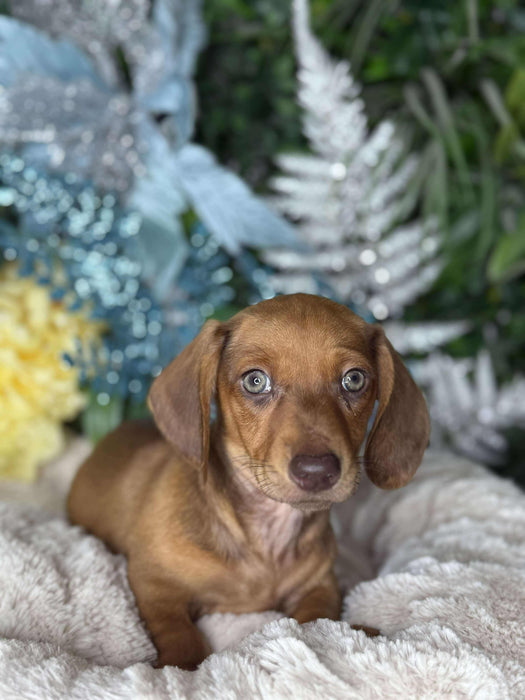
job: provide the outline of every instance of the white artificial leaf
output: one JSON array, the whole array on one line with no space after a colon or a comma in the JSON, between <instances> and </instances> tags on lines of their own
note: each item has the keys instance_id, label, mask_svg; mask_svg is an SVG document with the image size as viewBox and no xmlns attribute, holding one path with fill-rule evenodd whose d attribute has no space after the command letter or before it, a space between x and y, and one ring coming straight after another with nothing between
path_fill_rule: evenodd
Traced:
<instances>
[{"instance_id":1,"label":"white artificial leaf","mask_svg":"<svg viewBox=\"0 0 525 700\"><path fill-rule=\"evenodd\" d=\"M267 251L263 258L278 269L272 281L278 291L290 289L287 277L292 277L295 286L298 272L304 277L307 272L329 284L338 300L352 305L382 321L389 317L399 317L406 306L430 287L442 269L443 263L438 254L440 238L433 222L415 219L416 200L411 185L419 170L419 157L407 151L407 143L394 123L389 120L382 121L373 129L369 128L364 104L359 96L360 87L353 78L348 62L334 62L311 32L307 0L293 0L293 26L298 66L298 101L303 109L303 128L313 155L281 154L276 161L282 173L270 182L275 194L270 198L276 209L297 223L298 235L311 251L301 259L292 257L283 249Z\"/></svg>"}]
</instances>

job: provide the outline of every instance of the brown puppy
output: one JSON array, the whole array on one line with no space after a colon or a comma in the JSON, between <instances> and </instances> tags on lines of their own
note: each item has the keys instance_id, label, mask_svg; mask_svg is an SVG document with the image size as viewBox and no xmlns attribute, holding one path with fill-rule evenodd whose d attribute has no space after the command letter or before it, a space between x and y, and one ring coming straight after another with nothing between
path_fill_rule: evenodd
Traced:
<instances>
[{"instance_id":1,"label":"brown puppy","mask_svg":"<svg viewBox=\"0 0 525 700\"><path fill-rule=\"evenodd\" d=\"M103 539L110 547L127 555L129 581L159 654L158 663L194 668L211 652L193 620L208 612L240 613L278 609L303 623L320 617L338 619L341 599L332 569L336 548L329 522L329 505L347 499L356 488L360 469L359 451L377 398L377 415L366 445L364 463L370 479L381 488L396 488L408 483L419 465L430 434L426 402L380 327L368 325L345 307L320 297L298 294L268 300L244 310L225 323L207 321L198 337L174 360L154 382L148 399L158 428L147 422L126 423L103 440L79 471L68 499L69 518ZM219 417L210 429L210 402L215 397Z\"/></svg>"}]
</instances>

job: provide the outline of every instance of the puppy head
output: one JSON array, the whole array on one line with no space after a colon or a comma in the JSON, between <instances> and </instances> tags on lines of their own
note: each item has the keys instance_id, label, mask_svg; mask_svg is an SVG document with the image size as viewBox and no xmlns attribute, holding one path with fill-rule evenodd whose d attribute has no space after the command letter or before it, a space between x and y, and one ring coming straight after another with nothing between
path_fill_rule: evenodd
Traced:
<instances>
[{"instance_id":1,"label":"puppy head","mask_svg":"<svg viewBox=\"0 0 525 700\"><path fill-rule=\"evenodd\" d=\"M424 398L380 328L366 323L345 307L320 297L298 294L264 301L237 314L226 323L208 321L197 338L156 378L149 396L150 407L162 432L184 455L203 467L207 461L209 445L209 407L212 396L216 395L223 447L233 469L272 499L289 503L306 511L323 509L348 497L356 487L360 467L359 452L377 398L378 409L365 451L365 467L372 482L383 488L398 488L410 480L418 467L429 437L429 420Z\"/></svg>"}]
</instances>

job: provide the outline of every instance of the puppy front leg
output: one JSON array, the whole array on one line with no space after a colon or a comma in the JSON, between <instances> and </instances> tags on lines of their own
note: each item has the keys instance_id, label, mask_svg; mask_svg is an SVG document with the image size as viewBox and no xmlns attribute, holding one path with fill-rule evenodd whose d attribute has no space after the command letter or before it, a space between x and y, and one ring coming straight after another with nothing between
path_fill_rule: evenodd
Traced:
<instances>
[{"instance_id":1,"label":"puppy front leg","mask_svg":"<svg viewBox=\"0 0 525 700\"><path fill-rule=\"evenodd\" d=\"M145 620L158 652L156 667L161 668L165 666L176 666L188 670L195 670L200 664L212 651L210 646L200 631L191 620L186 612L177 613L172 611L169 616Z\"/></svg>"},{"instance_id":2,"label":"puppy front leg","mask_svg":"<svg viewBox=\"0 0 525 700\"><path fill-rule=\"evenodd\" d=\"M340 619L341 605L341 597L335 576L331 572L316 586L306 591L304 595L292 606L289 612L290 616L294 618L301 624L320 618L325 618L336 620Z\"/></svg>"},{"instance_id":3,"label":"puppy front leg","mask_svg":"<svg viewBox=\"0 0 525 700\"><path fill-rule=\"evenodd\" d=\"M189 601L177 584L168 578L144 577L144 567L137 573L135 567L129 566L128 573L131 587L135 596L139 610L158 653L156 667L175 666L188 670L194 670L212 651L210 645L191 619L188 608Z\"/></svg>"}]
</instances>

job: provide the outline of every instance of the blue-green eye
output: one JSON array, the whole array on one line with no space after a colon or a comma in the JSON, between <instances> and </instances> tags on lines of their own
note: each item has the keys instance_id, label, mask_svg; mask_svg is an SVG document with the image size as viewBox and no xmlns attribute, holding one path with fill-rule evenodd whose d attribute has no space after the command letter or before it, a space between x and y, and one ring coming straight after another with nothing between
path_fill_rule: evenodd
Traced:
<instances>
[{"instance_id":1,"label":"blue-green eye","mask_svg":"<svg viewBox=\"0 0 525 700\"><path fill-rule=\"evenodd\" d=\"M261 370L256 369L248 372L243 376L242 383L245 390L252 394L268 393L271 389L271 385L270 378Z\"/></svg>"},{"instance_id":2,"label":"blue-green eye","mask_svg":"<svg viewBox=\"0 0 525 700\"><path fill-rule=\"evenodd\" d=\"M365 385L366 381L366 376L364 372L358 369L352 369L345 373L342 379L342 385L345 390L351 392L357 392L361 390Z\"/></svg>"}]
</instances>

